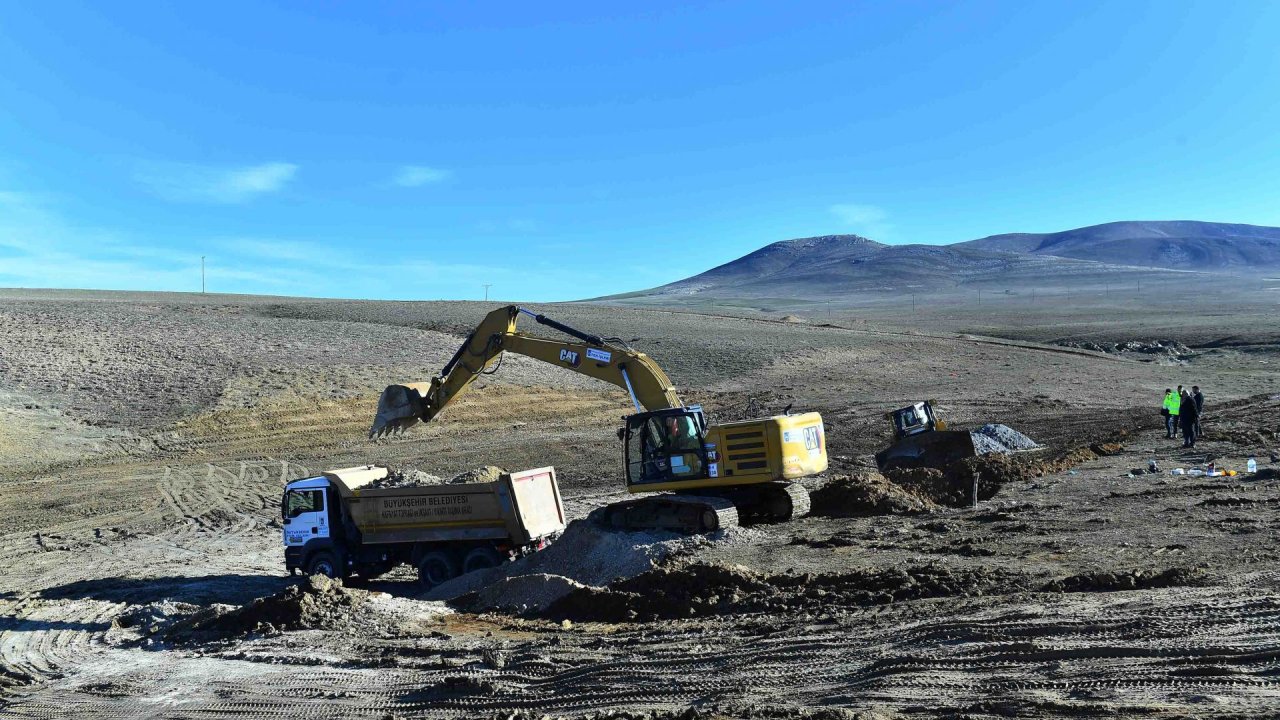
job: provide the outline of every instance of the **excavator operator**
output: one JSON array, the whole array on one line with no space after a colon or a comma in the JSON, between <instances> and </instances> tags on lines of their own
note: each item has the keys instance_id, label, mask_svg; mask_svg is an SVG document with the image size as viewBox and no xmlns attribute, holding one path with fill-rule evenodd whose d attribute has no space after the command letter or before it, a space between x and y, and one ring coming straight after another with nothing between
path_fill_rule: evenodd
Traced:
<instances>
[{"instance_id":1,"label":"excavator operator","mask_svg":"<svg viewBox=\"0 0 1280 720\"><path fill-rule=\"evenodd\" d=\"M672 475L683 475L696 476L701 472L700 441L693 419L686 415L670 417L666 419L666 430L662 452L670 458Z\"/></svg>"}]
</instances>

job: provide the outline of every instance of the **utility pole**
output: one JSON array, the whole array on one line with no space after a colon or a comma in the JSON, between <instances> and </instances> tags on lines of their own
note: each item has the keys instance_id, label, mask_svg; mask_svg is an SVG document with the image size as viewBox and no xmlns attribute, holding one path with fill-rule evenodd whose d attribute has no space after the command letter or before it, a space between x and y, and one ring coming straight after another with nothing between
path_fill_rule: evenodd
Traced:
<instances>
[{"instance_id":1,"label":"utility pole","mask_svg":"<svg viewBox=\"0 0 1280 720\"><path fill-rule=\"evenodd\" d=\"M914 315L916 312L916 296L913 292L912 297L912 311Z\"/></svg>"},{"instance_id":2,"label":"utility pole","mask_svg":"<svg viewBox=\"0 0 1280 720\"><path fill-rule=\"evenodd\" d=\"M1035 288L1032 288L1031 293L1031 304L1035 303L1036 296L1036 292Z\"/></svg>"},{"instance_id":3,"label":"utility pole","mask_svg":"<svg viewBox=\"0 0 1280 720\"><path fill-rule=\"evenodd\" d=\"M484 284L484 299L487 303L489 290L492 284Z\"/></svg>"},{"instance_id":4,"label":"utility pole","mask_svg":"<svg viewBox=\"0 0 1280 720\"><path fill-rule=\"evenodd\" d=\"M982 300L981 295L981 291L980 287L977 291L978 295L978 304L980 307Z\"/></svg>"},{"instance_id":5,"label":"utility pole","mask_svg":"<svg viewBox=\"0 0 1280 720\"><path fill-rule=\"evenodd\" d=\"M201 256L201 293L204 294L206 293L205 266L205 256Z\"/></svg>"}]
</instances>

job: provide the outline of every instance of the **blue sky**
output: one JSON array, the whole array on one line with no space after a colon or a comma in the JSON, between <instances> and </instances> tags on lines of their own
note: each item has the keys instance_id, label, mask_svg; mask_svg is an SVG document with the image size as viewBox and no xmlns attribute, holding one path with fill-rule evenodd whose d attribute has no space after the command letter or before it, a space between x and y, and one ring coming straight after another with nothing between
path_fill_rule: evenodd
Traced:
<instances>
[{"instance_id":1,"label":"blue sky","mask_svg":"<svg viewBox=\"0 0 1280 720\"><path fill-rule=\"evenodd\" d=\"M210 291L401 299L480 298L487 282L494 298L531 301L570 299L643 288L686 277L780 239L851 231L890 243L948 243L1002 232L1059 230L1121 219L1196 219L1280 226L1280 2L677 3L115 3L0 3L0 286L199 290L199 256L207 256Z\"/></svg>"}]
</instances>

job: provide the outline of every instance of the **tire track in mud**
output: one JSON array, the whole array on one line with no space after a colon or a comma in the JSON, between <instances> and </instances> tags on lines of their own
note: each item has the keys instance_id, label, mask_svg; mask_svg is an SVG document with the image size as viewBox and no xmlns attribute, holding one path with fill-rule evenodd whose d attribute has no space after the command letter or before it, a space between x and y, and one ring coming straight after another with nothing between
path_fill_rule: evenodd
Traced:
<instances>
[{"instance_id":1,"label":"tire track in mud","mask_svg":"<svg viewBox=\"0 0 1280 720\"><path fill-rule=\"evenodd\" d=\"M994 698L1080 707L1081 714L1105 715L1120 707L1161 708L1199 715L1260 712L1280 698L1280 596L1263 593L1240 599L1238 590L1220 588L1058 596L1034 594L1005 597L997 607L969 599L961 609L946 600L906 603L888 613L860 612L844 617L812 620L755 617L705 623L690 621L648 626L619 626L599 636L591 625L568 633L544 626L522 644L481 638L459 657L460 667L447 667L438 640L333 640L319 645L321 655L341 655L316 668L317 656L291 648L287 637L256 640L200 658L161 651L174 679L120 665L108 670L92 667L72 681L61 680L15 698L8 711L18 717L49 717L68 704L97 717L139 717L156 710L140 697L185 697L185 703L165 707L165 717L242 716L324 718L385 713L460 716L529 712L573 715L624 709L674 709L696 704L889 705L908 715L979 705ZM476 657L484 644L503 646L513 660L495 669ZM1202 706L1192 697L1208 693L1232 698L1228 707ZM1117 694L1111 705L1080 703L1098 692ZM370 658L395 658L391 667L369 666ZM182 684L182 678L204 678L208 686ZM553 659L547 654L553 637L558 647ZM253 677L238 679L249 665ZM789 622L785 632L769 626Z\"/></svg>"},{"instance_id":2,"label":"tire track in mud","mask_svg":"<svg viewBox=\"0 0 1280 720\"><path fill-rule=\"evenodd\" d=\"M18 533L0 537L0 547L11 562L8 572L0 579L0 699L28 684L47 682L84 663L101 648L112 621L129 604L95 597L100 591L107 599L120 580L143 582L149 577L190 577L194 559L200 573L223 571L233 575L249 568L268 573L281 571L273 557L255 558L276 548L269 524L283 479L306 469L280 461L166 466L133 477L133 482L145 488L148 480L161 501L106 531L91 520L73 520L34 535Z\"/></svg>"}]
</instances>

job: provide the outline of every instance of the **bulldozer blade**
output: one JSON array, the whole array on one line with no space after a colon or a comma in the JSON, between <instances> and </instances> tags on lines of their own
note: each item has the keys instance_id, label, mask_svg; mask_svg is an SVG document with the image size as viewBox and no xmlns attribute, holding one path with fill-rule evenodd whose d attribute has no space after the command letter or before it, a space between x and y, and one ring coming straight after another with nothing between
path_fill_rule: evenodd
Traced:
<instances>
[{"instance_id":1,"label":"bulldozer blade","mask_svg":"<svg viewBox=\"0 0 1280 720\"><path fill-rule=\"evenodd\" d=\"M385 388L380 397L374 421L369 432L369 438L382 437L404 431L418 422L426 405L420 392L431 386L427 383L403 385L391 385Z\"/></svg>"},{"instance_id":2,"label":"bulldozer blade","mask_svg":"<svg viewBox=\"0 0 1280 720\"><path fill-rule=\"evenodd\" d=\"M875 455L877 465L882 472L900 468L929 468L944 469L950 464L977 454L970 432L940 430L921 433L903 438Z\"/></svg>"}]
</instances>

